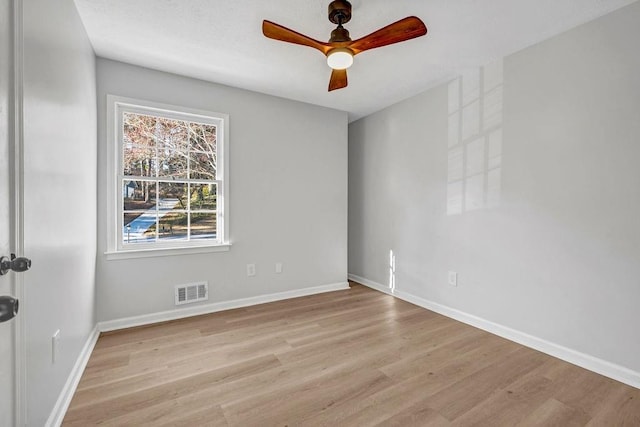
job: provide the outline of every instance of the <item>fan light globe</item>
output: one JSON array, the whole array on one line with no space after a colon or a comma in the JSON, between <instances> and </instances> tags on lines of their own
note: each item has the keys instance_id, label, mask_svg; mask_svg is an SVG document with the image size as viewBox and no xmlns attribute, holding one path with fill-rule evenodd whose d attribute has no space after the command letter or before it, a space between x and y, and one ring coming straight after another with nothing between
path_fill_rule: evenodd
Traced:
<instances>
[{"instance_id":1,"label":"fan light globe","mask_svg":"<svg viewBox=\"0 0 640 427\"><path fill-rule=\"evenodd\" d=\"M343 70L349 68L353 63L353 54L349 49L345 48L337 48L330 51L327 57L327 62L329 66L333 69L338 70Z\"/></svg>"}]
</instances>

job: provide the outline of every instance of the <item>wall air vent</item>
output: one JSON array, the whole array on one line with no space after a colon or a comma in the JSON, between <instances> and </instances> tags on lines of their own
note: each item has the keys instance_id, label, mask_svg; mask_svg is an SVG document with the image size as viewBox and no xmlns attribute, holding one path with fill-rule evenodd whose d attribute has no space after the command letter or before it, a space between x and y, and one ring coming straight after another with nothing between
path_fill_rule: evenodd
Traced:
<instances>
[{"instance_id":1,"label":"wall air vent","mask_svg":"<svg viewBox=\"0 0 640 427\"><path fill-rule=\"evenodd\" d=\"M201 282L188 284L176 285L175 288L175 305L179 305L193 303L201 301L208 300L208 281Z\"/></svg>"}]
</instances>

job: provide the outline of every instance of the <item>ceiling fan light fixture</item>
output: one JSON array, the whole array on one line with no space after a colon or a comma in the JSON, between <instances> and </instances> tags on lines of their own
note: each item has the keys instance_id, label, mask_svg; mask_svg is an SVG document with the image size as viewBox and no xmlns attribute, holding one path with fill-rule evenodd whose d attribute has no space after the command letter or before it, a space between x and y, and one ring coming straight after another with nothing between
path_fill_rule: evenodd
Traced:
<instances>
[{"instance_id":1,"label":"ceiling fan light fixture","mask_svg":"<svg viewBox=\"0 0 640 427\"><path fill-rule=\"evenodd\" d=\"M329 92L347 87L347 69L353 64L354 56L368 50L374 49L406 41L427 34L427 28L420 18L414 16L410 16L392 23L356 40L352 40L347 29L342 26L351 20L352 4L347 0L334 0L329 4L328 11L329 21L338 26L332 32L328 42L320 41L270 21L263 20L262 30L265 37L280 41L314 48L326 56L328 65L332 70L328 88Z\"/></svg>"},{"instance_id":2,"label":"ceiling fan light fixture","mask_svg":"<svg viewBox=\"0 0 640 427\"><path fill-rule=\"evenodd\" d=\"M353 63L353 54L351 50L346 48L335 48L330 51L327 56L327 63L332 69L339 70L343 70L349 68Z\"/></svg>"}]
</instances>

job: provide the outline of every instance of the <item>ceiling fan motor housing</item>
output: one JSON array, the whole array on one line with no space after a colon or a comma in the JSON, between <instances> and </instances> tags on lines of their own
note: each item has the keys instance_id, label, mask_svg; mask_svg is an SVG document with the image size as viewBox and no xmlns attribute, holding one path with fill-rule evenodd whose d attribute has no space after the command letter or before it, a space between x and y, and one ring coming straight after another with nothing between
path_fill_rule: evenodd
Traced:
<instances>
[{"instance_id":1,"label":"ceiling fan motor housing","mask_svg":"<svg viewBox=\"0 0 640 427\"><path fill-rule=\"evenodd\" d=\"M348 0L334 0L329 4L328 9L328 15L330 22L339 25L345 24L350 21L351 17L351 13L352 7Z\"/></svg>"},{"instance_id":2,"label":"ceiling fan motor housing","mask_svg":"<svg viewBox=\"0 0 640 427\"><path fill-rule=\"evenodd\" d=\"M332 31L330 40L329 41L330 43L343 42L347 42L351 41L350 35L348 30L342 27L338 27Z\"/></svg>"}]
</instances>

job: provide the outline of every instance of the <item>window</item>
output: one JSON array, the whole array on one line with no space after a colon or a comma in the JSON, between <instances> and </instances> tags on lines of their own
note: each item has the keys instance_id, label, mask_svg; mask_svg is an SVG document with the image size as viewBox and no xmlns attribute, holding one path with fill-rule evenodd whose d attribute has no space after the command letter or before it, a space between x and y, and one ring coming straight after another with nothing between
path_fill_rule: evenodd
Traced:
<instances>
[{"instance_id":1,"label":"window","mask_svg":"<svg viewBox=\"0 0 640 427\"><path fill-rule=\"evenodd\" d=\"M228 116L216 113L198 111L109 96L109 142L113 144L111 164L111 203L113 215L109 253L137 254L147 252L146 256L161 254L183 253L182 249L192 248L228 248L225 238L228 227L225 212L227 188L225 149Z\"/></svg>"}]
</instances>

